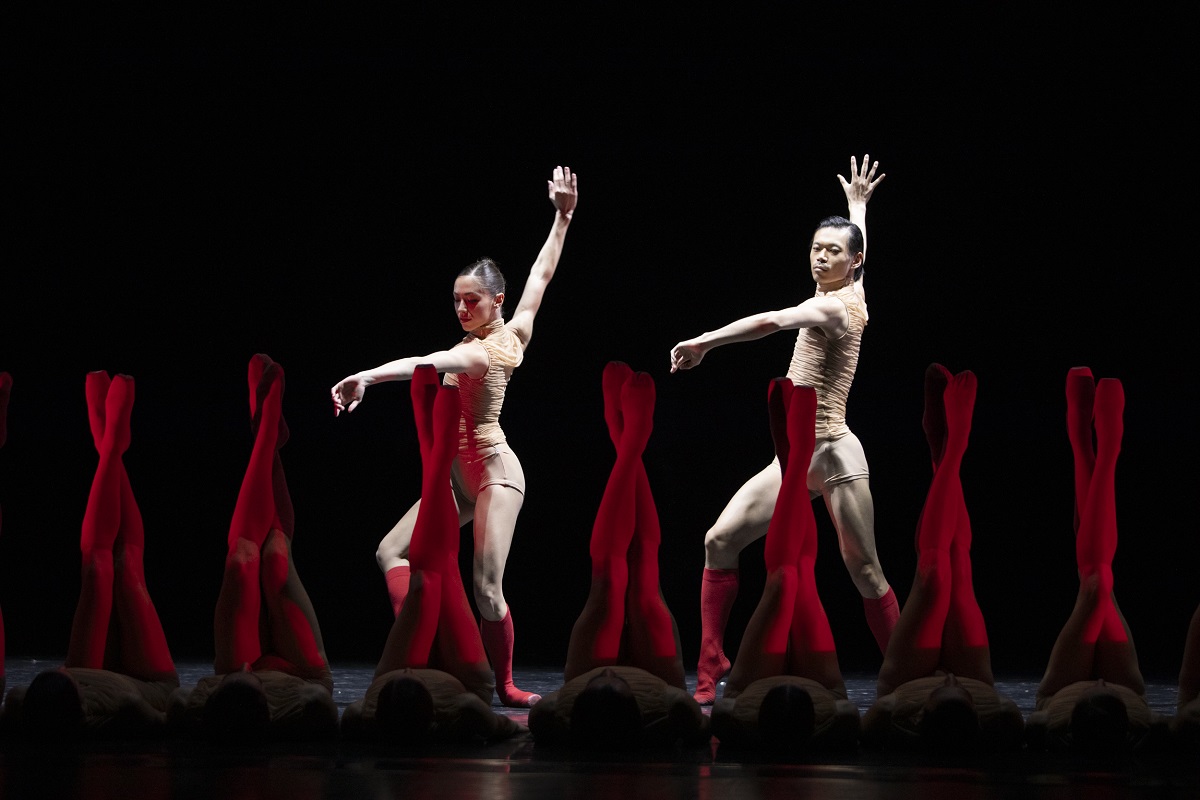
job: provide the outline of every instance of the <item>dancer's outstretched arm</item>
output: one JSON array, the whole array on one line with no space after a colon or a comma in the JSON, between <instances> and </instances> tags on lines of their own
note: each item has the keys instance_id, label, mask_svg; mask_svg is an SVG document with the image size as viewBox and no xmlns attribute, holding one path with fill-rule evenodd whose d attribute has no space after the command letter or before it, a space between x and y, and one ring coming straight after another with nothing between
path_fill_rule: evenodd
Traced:
<instances>
[{"instance_id":1,"label":"dancer's outstretched arm","mask_svg":"<svg viewBox=\"0 0 1200 800\"><path fill-rule=\"evenodd\" d=\"M552 178L547 183L549 198L555 208L555 216L548 236L532 266L520 299L508 324L527 347L532 334L534 319L540 307L546 290L557 269L567 231L572 220L578 199L577 174L573 173L569 167L559 166L553 172Z\"/></svg>"}]
</instances>

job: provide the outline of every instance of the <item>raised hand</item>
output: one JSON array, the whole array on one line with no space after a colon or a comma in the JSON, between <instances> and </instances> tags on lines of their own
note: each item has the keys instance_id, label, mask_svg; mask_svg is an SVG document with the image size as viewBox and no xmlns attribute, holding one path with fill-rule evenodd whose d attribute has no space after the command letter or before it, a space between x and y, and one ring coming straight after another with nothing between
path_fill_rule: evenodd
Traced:
<instances>
[{"instance_id":1,"label":"raised hand","mask_svg":"<svg viewBox=\"0 0 1200 800\"><path fill-rule=\"evenodd\" d=\"M854 156L851 157L851 177L849 181L839 173L838 177L845 193L849 204L867 204L876 186L884 180L886 173L881 173L875 178L878 162L870 163L869 154L864 154L864 158L860 169Z\"/></svg>"},{"instance_id":2,"label":"raised hand","mask_svg":"<svg viewBox=\"0 0 1200 800\"><path fill-rule=\"evenodd\" d=\"M559 213L570 219L577 204L578 195L577 186L577 175L571 172L570 167L557 166L554 171L552 180L548 180L548 190L549 198Z\"/></svg>"}]
</instances>

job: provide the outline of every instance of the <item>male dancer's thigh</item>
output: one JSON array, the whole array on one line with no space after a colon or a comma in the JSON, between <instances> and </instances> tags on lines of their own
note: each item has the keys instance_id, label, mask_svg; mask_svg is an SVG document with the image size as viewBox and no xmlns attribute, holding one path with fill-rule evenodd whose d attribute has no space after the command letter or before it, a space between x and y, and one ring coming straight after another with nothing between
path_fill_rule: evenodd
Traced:
<instances>
[{"instance_id":1,"label":"male dancer's thigh","mask_svg":"<svg viewBox=\"0 0 1200 800\"><path fill-rule=\"evenodd\" d=\"M808 474L807 485L813 496L820 495L827 496L832 487L858 480L869 478L869 468L861 443L853 433L848 433L836 439L818 439L815 444Z\"/></svg>"},{"instance_id":2,"label":"male dancer's thigh","mask_svg":"<svg viewBox=\"0 0 1200 800\"><path fill-rule=\"evenodd\" d=\"M710 569L735 569L738 565L738 555L747 545L765 536L774 510L782 480L781 470L777 457L766 467L743 484L726 505L706 537L706 567Z\"/></svg>"},{"instance_id":3,"label":"male dancer's thigh","mask_svg":"<svg viewBox=\"0 0 1200 800\"><path fill-rule=\"evenodd\" d=\"M869 485L869 469L861 443L852 432L835 440L819 440L816 444L808 476L808 485L811 492L821 494L836 529L843 558L860 592L865 589L878 595L886 589L879 566L874 534L873 503Z\"/></svg>"}]
</instances>

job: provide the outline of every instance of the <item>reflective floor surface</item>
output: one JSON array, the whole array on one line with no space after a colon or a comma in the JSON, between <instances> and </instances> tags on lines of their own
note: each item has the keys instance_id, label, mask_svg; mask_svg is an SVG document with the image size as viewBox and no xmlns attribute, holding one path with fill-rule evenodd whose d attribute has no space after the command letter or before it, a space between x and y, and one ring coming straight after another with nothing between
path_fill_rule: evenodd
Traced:
<instances>
[{"instance_id":1,"label":"reflective floor surface","mask_svg":"<svg viewBox=\"0 0 1200 800\"><path fill-rule=\"evenodd\" d=\"M238 798L248 800L322 800L341 798L444 800L546 798L580 800L718 800L726 798L838 800L908 798L1092 798L1108 800L1137 797L1200 799L1200 760L1171 753L1098 762L1024 752L942 763L914 755L873 753L813 754L785 762L722 755L718 744L664 754L583 758L539 750L527 736L487 746L427 751L418 756L377 747L347 744L293 745L237 751L190 743L141 746L135 750L98 745L70 754L12 749L0 753L0 799L75 798L86 800ZM362 695L372 676L371 664L334 668L335 699L342 708ZM560 669L526 669L517 671L516 682L523 689L546 694L561 683ZM1027 713L1031 712L1037 676L1013 676L996 684ZM8 686L25 685L37 672L59 663L9 659L6 664ZM874 676L847 674L849 697L864 711L874 699ZM1165 715L1174 711L1175 688L1166 681L1148 686L1150 706ZM188 686L212 669L208 664L180 664L181 685ZM503 708L497 702L494 709L525 723L527 711Z\"/></svg>"}]
</instances>

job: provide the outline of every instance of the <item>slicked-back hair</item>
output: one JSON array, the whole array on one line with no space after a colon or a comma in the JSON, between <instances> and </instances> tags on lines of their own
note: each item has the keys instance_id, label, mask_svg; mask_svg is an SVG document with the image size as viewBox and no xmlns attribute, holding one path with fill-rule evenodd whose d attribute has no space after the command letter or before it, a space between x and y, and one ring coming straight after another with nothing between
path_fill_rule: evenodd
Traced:
<instances>
[{"instance_id":1,"label":"slicked-back hair","mask_svg":"<svg viewBox=\"0 0 1200 800\"><path fill-rule=\"evenodd\" d=\"M846 217L838 215L831 215L822 219L814 230L813 240L817 230L824 228L831 228L849 231L848 245L852 254L864 252L865 242L861 228ZM864 267L860 265L854 272L854 280L860 280Z\"/></svg>"},{"instance_id":2,"label":"slicked-back hair","mask_svg":"<svg viewBox=\"0 0 1200 800\"><path fill-rule=\"evenodd\" d=\"M506 281L497 264L490 258L484 257L463 268L456 277L472 277L479 281L483 289L494 297L506 292ZM506 307L502 305L500 310L502 318Z\"/></svg>"}]
</instances>

